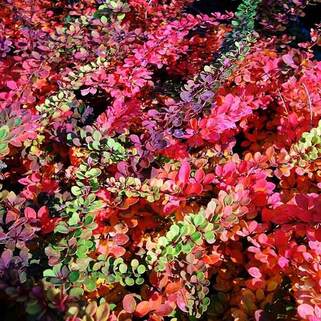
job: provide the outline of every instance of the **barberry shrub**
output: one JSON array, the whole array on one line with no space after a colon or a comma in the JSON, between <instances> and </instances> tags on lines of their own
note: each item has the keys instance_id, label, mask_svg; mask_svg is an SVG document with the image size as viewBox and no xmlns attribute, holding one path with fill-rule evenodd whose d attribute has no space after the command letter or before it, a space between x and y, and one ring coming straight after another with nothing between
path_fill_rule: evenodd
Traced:
<instances>
[{"instance_id":1,"label":"barberry shrub","mask_svg":"<svg viewBox=\"0 0 321 321\"><path fill-rule=\"evenodd\" d=\"M321 9L317 1L293 0L256 0L228 1L228 12L218 0L205 10L208 3L189 0L56 0L3 0L0 6L0 298L6 308L1 313L6 320L75 321L181 320L240 321L292 320L321 321L321 64L316 57L321 45L321 25L315 25L309 30L301 26L307 8Z\"/></svg>"}]
</instances>

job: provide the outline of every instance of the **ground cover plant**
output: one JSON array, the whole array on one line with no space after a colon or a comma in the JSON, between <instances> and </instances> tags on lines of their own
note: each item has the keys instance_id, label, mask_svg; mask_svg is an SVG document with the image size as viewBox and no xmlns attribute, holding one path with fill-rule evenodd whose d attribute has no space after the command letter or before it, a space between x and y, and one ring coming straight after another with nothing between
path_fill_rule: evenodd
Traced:
<instances>
[{"instance_id":1,"label":"ground cover plant","mask_svg":"<svg viewBox=\"0 0 321 321\"><path fill-rule=\"evenodd\" d=\"M190 0L1 0L0 7L0 287L1 314L4 320L89 321L170 320L251 321L296 320L321 321L321 58L320 1L291 0L194 1Z\"/></svg>"}]
</instances>

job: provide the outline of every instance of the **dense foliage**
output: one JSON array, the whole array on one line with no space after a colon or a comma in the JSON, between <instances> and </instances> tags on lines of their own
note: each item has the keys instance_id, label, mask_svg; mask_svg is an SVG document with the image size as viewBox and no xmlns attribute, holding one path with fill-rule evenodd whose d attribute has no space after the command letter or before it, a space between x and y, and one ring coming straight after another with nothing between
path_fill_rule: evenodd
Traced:
<instances>
[{"instance_id":1,"label":"dense foliage","mask_svg":"<svg viewBox=\"0 0 321 321\"><path fill-rule=\"evenodd\" d=\"M302 30L294 30L307 8L315 6L317 1L293 0L245 0L230 4L236 11L203 12L192 0L83 0L79 1L21 0L2 0L0 6L0 297L7 307L7 320L85 321L166 320L213 320L255 321L292 320L321 321L321 70L321 63L314 57L321 44L321 25L316 25L302 38Z\"/></svg>"}]
</instances>

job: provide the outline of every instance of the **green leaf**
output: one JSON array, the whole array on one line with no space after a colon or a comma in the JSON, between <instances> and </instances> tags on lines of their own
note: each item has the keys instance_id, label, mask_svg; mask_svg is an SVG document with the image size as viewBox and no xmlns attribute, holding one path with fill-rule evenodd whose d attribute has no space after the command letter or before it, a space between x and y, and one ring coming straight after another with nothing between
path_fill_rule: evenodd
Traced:
<instances>
[{"instance_id":1,"label":"green leaf","mask_svg":"<svg viewBox=\"0 0 321 321\"><path fill-rule=\"evenodd\" d=\"M76 282L79 278L80 274L79 271L73 271L69 274L69 278L70 282Z\"/></svg>"},{"instance_id":2,"label":"green leaf","mask_svg":"<svg viewBox=\"0 0 321 321\"><path fill-rule=\"evenodd\" d=\"M103 24L107 24L108 20L106 16L102 16L100 19Z\"/></svg>"},{"instance_id":3,"label":"green leaf","mask_svg":"<svg viewBox=\"0 0 321 321\"><path fill-rule=\"evenodd\" d=\"M0 153L4 155L4 154L8 154L9 152L8 144L6 143L0 143Z\"/></svg>"},{"instance_id":4,"label":"green leaf","mask_svg":"<svg viewBox=\"0 0 321 321\"><path fill-rule=\"evenodd\" d=\"M94 168L90 169L90 170L86 172L85 176L88 177L99 177L97 176L101 175L101 170L98 168Z\"/></svg>"},{"instance_id":5,"label":"green leaf","mask_svg":"<svg viewBox=\"0 0 321 321\"><path fill-rule=\"evenodd\" d=\"M50 269L47 269L43 271L43 276L46 277L56 277L56 275L54 271Z\"/></svg>"},{"instance_id":6,"label":"green leaf","mask_svg":"<svg viewBox=\"0 0 321 321\"><path fill-rule=\"evenodd\" d=\"M159 246L163 246L164 247L169 244L169 243L166 237L163 236L159 238L157 243L158 243Z\"/></svg>"},{"instance_id":7,"label":"green leaf","mask_svg":"<svg viewBox=\"0 0 321 321\"><path fill-rule=\"evenodd\" d=\"M133 286L135 283L133 278L127 277L126 276L125 281L126 285L131 286Z\"/></svg>"},{"instance_id":8,"label":"green leaf","mask_svg":"<svg viewBox=\"0 0 321 321\"><path fill-rule=\"evenodd\" d=\"M93 135L92 135L95 141L100 141L102 137L101 133L99 131L95 130L93 133Z\"/></svg>"},{"instance_id":9,"label":"green leaf","mask_svg":"<svg viewBox=\"0 0 321 321\"><path fill-rule=\"evenodd\" d=\"M79 214L75 212L75 214L74 212L68 221L68 224L72 226L75 225L77 225L79 222L80 221Z\"/></svg>"},{"instance_id":10,"label":"green leaf","mask_svg":"<svg viewBox=\"0 0 321 321\"><path fill-rule=\"evenodd\" d=\"M37 301L32 301L34 302L27 303L26 310L27 313L31 315L39 315L41 311L42 310L40 305L39 305Z\"/></svg>"},{"instance_id":11,"label":"green leaf","mask_svg":"<svg viewBox=\"0 0 321 321\"><path fill-rule=\"evenodd\" d=\"M205 218L204 215L200 214L196 215L195 215L193 219L193 221L196 226L200 226L201 225L205 222Z\"/></svg>"},{"instance_id":12,"label":"green leaf","mask_svg":"<svg viewBox=\"0 0 321 321\"><path fill-rule=\"evenodd\" d=\"M207 243L211 244L215 242L215 235L213 231L206 231L208 232L204 233L205 241L206 239Z\"/></svg>"},{"instance_id":13,"label":"green leaf","mask_svg":"<svg viewBox=\"0 0 321 321\"><path fill-rule=\"evenodd\" d=\"M83 289L79 287L74 287L76 288L72 288L69 293L71 297L72 296L75 297L79 297L83 296L84 292L84 290Z\"/></svg>"},{"instance_id":14,"label":"green leaf","mask_svg":"<svg viewBox=\"0 0 321 321\"><path fill-rule=\"evenodd\" d=\"M79 246L77 250L76 255L80 258L85 258L87 255L87 247L85 246Z\"/></svg>"},{"instance_id":15,"label":"green leaf","mask_svg":"<svg viewBox=\"0 0 321 321\"><path fill-rule=\"evenodd\" d=\"M144 278L140 277L138 277L135 282L137 285L141 285L145 282Z\"/></svg>"},{"instance_id":16,"label":"green leaf","mask_svg":"<svg viewBox=\"0 0 321 321\"><path fill-rule=\"evenodd\" d=\"M123 263L119 265L119 271L123 274L125 274L127 272L127 268L128 269L126 264Z\"/></svg>"},{"instance_id":17,"label":"green leaf","mask_svg":"<svg viewBox=\"0 0 321 321\"><path fill-rule=\"evenodd\" d=\"M201 233L197 231L198 232L194 232L191 236L191 239L196 243L199 245L202 243L202 235Z\"/></svg>"},{"instance_id":18,"label":"green leaf","mask_svg":"<svg viewBox=\"0 0 321 321\"><path fill-rule=\"evenodd\" d=\"M85 218L84 223L86 225L88 225L92 223L94 219L93 216L89 215L88 214Z\"/></svg>"},{"instance_id":19,"label":"green leaf","mask_svg":"<svg viewBox=\"0 0 321 321\"><path fill-rule=\"evenodd\" d=\"M229 195L227 195L225 196L223 202L224 200L224 205L228 206L233 204L233 198Z\"/></svg>"},{"instance_id":20,"label":"green leaf","mask_svg":"<svg viewBox=\"0 0 321 321\"><path fill-rule=\"evenodd\" d=\"M146 267L143 265L139 265L137 269L137 272L140 274L144 274L146 271Z\"/></svg>"},{"instance_id":21,"label":"green leaf","mask_svg":"<svg viewBox=\"0 0 321 321\"><path fill-rule=\"evenodd\" d=\"M139 264L139 261L137 259L133 259L131 262L131 266L134 270L135 269L138 267Z\"/></svg>"},{"instance_id":22,"label":"green leaf","mask_svg":"<svg viewBox=\"0 0 321 321\"><path fill-rule=\"evenodd\" d=\"M90 279L86 279L84 282L85 285L88 291L91 292L95 290L96 288L96 279L92 278L88 278Z\"/></svg>"},{"instance_id":23,"label":"green leaf","mask_svg":"<svg viewBox=\"0 0 321 321\"><path fill-rule=\"evenodd\" d=\"M72 186L71 189L72 194L76 196L78 196L82 194L80 187L76 186Z\"/></svg>"},{"instance_id":24,"label":"green leaf","mask_svg":"<svg viewBox=\"0 0 321 321\"><path fill-rule=\"evenodd\" d=\"M8 136L9 132L10 131L8 126L6 125L5 125L1 127L0 130L0 140L2 140Z\"/></svg>"},{"instance_id":25,"label":"green leaf","mask_svg":"<svg viewBox=\"0 0 321 321\"><path fill-rule=\"evenodd\" d=\"M182 248L182 252L186 254L190 253L193 249L194 248L194 244L192 242L188 242L188 243L183 245Z\"/></svg>"}]
</instances>

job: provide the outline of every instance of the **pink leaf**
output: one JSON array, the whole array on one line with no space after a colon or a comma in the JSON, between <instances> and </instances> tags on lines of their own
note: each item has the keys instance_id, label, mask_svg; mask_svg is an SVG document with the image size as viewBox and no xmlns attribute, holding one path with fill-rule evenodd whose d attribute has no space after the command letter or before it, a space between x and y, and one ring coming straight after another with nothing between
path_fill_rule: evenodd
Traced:
<instances>
[{"instance_id":1,"label":"pink leaf","mask_svg":"<svg viewBox=\"0 0 321 321\"><path fill-rule=\"evenodd\" d=\"M293 59L293 55L291 54L285 54L287 55L283 55L282 58L283 62L288 65L292 67L295 67L295 63Z\"/></svg>"},{"instance_id":2,"label":"pink leaf","mask_svg":"<svg viewBox=\"0 0 321 321\"><path fill-rule=\"evenodd\" d=\"M180 185L185 185L187 183L190 176L191 169L189 163L187 161L183 161L182 165L178 173L178 175L177 180Z\"/></svg>"},{"instance_id":3,"label":"pink leaf","mask_svg":"<svg viewBox=\"0 0 321 321\"><path fill-rule=\"evenodd\" d=\"M181 292L182 291L178 292L176 302L180 310L187 313L188 311L186 307L187 305L186 299L185 298Z\"/></svg>"},{"instance_id":4,"label":"pink leaf","mask_svg":"<svg viewBox=\"0 0 321 321\"><path fill-rule=\"evenodd\" d=\"M172 312L175 307L169 304L170 303L166 303L161 305L160 306L157 310L157 312L156 310L157 315L162 316L168 316L171 312L172 314Z\"/></svg>"},{"instance_id":5,"label":"pink leaf","mask_svg":"<svg viewBox=\"0 0 321 321\"><path fill-rule=\"evenodd\" d=\"M88 95L90 92L90 88L85 88L87 89L82 89L81 91L81 95L84 96Z\"/></svg>"},{"instance_id":6,"label":"pink leaf","mask_svg":"<svg viewBox=\"0 0 321 321\"><path fill-rule=\"evenodd\" d=\"M42 206L38 211L38 217L41 219L48 219L48 208L47 210L46 206Z\"/></svg>"},{"instance_id":7,"label":"pink leaf","mask_svg":"<svg viewBox=\"0 0 321 321\"><path fill-rule=\"evenodd\" d=\"M261 278L262 276L262 275L259 269L255 267L252 267L248 269L248 272L252 277L257 278Z\"/></svg>"},{"instance_id":8,"label":"pink leaf","mask_svg":"<svg viewBox=\"0 0 321 321\"><path fill-rule=\"evenodd\" d=\"M136 302L132 294L128 294L124 296L123 301L123 307L126 312L130 313L134 313L136 308Z\"/></svg>"},{"instance_id":9,"label":"pink leaf","mask_svg":"<svg viewBox=\"0 0 321 321\"><path fill-rule=\"evenodd\" d=\"M284 267L288 266L289 260L284 257L280 257L278 261L278 265L282 268L286 268Z\"/></svg>"},{"instance_id":10,"label":"pink leaf","mask_svg":"<svg viewBox=\"0 0 321 321\"><path fill-rule=\"evenodd\" d=\"M30 208L31 207L26 207L24 211L24 214L26 218L30 220L35 219L37 218L37 214L34 209Z\"/></svg>"},{"instance_id":11,"label":"pink leaf","mask_svg":"<svg viewBox=\"0 0 321 321\"><path fill-rule=\"evenodd\" d=\"M16 90L18 88L16 82L12 80L8 80L10 81L6 81L8 82L6 83L8 88L12 90Z\"/></svg>"},{"instance_id":12,"label":"pink leaf","mask_svg":"<svg viewBox=\"0 0 321 321\"><path fill-rule=\"evenodd\" d=\"M11 250L7 249L2 253L1 258L5 267L8 267L10 263L13 256L13 254Z\"/></svg>"},{"instance_id":13,"label":"pink leaf","mask_svg":"<svg viewBox=\"0 0 321 321\"><path fill-rule=\"evenodd\" d=\"M116 258L119 257L123 256L126 252L125 248L124 248L120 246L114 246L110 248L110 254L114 255Z\"/></svg>"},{"instance_id":14,"label":"pink leaf","mask_svg":"<svg viewBox=\"0 0 321 321\"><path fill-rule=\"evenodd\" d=\"M314 309L311 305L307 304L301 304L300 306L299 304L297 311L298 309L298 312L299 316L305 319L309 316L313 316L314 314Z\"/></svg>"}]
</instances>

